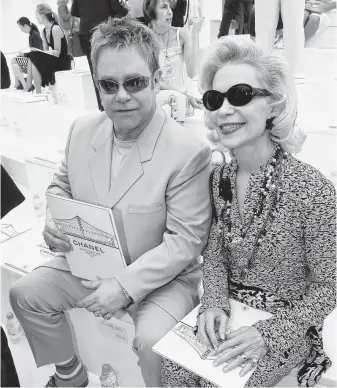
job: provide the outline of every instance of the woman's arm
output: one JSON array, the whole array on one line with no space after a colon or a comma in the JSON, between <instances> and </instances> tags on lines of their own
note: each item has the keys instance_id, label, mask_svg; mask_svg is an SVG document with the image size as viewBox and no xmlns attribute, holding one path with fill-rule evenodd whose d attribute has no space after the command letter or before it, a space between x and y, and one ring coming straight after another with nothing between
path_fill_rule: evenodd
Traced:
<instances>
[{"instance_id":1,"label":"woman's arm","mask_svg":"<svg viewBox=\"0 0 337 388\"><path fill-rule=\"evenodd\" d=\"M203 283L204 293L201 300L201 306L199 310L199 315L209 308L217 307L222 309L229 317L230 315L229 293L228 284L228 270L225 262L226 258L222 250L222 237L219 236L217 223L215 218L214 209L212 209L212 221L208 241L202 253L203 259ZM221 167L217 167L213 173L212 184L213 189L211 194L215 203L217 202L213 195L218 192L218 187ZM220 209L216 209L219 218Z\"/></svg>"},{"instance_id":2,"label":"woman's arm","mask_svg":"<svg viewBox=\"0 0 337 388\"><path fill-rule=\"evenodd\" d=\"M55 25L54 26L52 30L52 31L54 43L54 50L52 50L54 55L58 57L60 55L61 49L61 39L62 39L64 35L63 32L59 26Z\"/></svg>"},{"instance_id":3,"label":"woman's arm","mask_svg":"<svg viewBox=\"0 0 337 388\"><path fill-rule=\"evenodd\" d=\"M41 35L42 37L42 41L43 49L44 51L48 51L49 49L48 43L47 43L45 35L45 30L43 30Z\"/></svg>"},{"instance_id":4,"label":"woman's arm","mask_svg":"<svg viewBox=\"0 0 337 388\"><path fill-rule=\"evenodd\" d=\"M198 68L198 64L199 42L199 33L196 33L195 28L192 28L192 34L185 28L180 28L180 37L182 42L184 59L186 66L187 75L192 79L196 76Z\"/></svg>"},{"instance_id":5,"label":"woman's arm","mask_svg":"<svg viewBox=\"0 0 337 388\"><path fill-rule=\"evenodd\" d=\"M309 198L304 198L306 209L304 216L304 228L303 235L305 243L305 251L310 283L302 299L293 302L294 307L280 308L273 317L267 320L258 322L254 325L261 333L269 349L278 352L283 352L288 349L296 342L303 339L310 327L322 324L325 318L336 306L336 200L335 190L331 182L321 178L317 175L317 179L313 179L313 185L316 185L313 196Z\"/></svg>"},{"instance_id":6,"label":"woman's arm","mask_svg":"<svg viewBox=\"0 0 337 388\"><path fill-rule=\"evenodd\" d=\"M31 47L36 48L42 50L43 50L43 42L40 35L37 32L32 34Z\"/></svg>"}]
</instances>

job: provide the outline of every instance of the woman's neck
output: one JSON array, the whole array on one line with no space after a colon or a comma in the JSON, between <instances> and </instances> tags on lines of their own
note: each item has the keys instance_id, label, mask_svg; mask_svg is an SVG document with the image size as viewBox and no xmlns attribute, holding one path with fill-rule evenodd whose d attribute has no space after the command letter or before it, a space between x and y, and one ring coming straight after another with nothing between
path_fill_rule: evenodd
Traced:
<instances>
[{"instance_id":1,"label":"woman's neck","mask_svg":"<svg viewBox=\"0 0 337 388\"><path fill-rule=\"evenodd\" d=\"M260 166L266 163L272 154L274 149L274 144L270 138L269 134L266 130L261 137L250 143L242 146L233 150L235 156L238 162L238 167L242 172L250 174L255 173L260 171Z\"/></svg>"},{"instance_id":2,"label":"woman's neck","mask_svg":"<svg viewBox=\"0 0 337 388\"><path fill-rule=\"evenodd\" d=\"M166 35L170 29L171 27L166 26L168 25L163 26L157 25L159 24L155 21L151 22L152 28L157 35Z\"/></svg>"},{"instance_id":3,"label":"woman's neck","mask_svg":"<svg viewBox=\"0 0 337 388\"><path fill-rule=\"evenodd\" d=\"M53 24L53 22L47 21L43 22L43 23L46 29L50 29Z\"/></svg>"}]
</instances>

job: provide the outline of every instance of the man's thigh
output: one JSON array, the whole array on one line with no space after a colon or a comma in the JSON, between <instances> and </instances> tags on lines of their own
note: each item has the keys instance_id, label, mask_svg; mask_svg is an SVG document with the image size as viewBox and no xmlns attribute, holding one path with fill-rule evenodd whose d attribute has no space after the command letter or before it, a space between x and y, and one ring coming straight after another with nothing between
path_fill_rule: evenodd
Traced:
<instances>
[{"instance_id":1,"label":"man's thigh","mask_svg":"<svg viewBox=\"0 0 337 388\"><path fill-rule=\"evenodd\" d=\"M155 291L146 298L138 305L132 307L129 311L135 323L136 338L142 339L146 346L152 346L157 342L169 331L174 327L176 323L188 314L199 302L197 291L192 287L188 287L176 281L173 281Z\"/></svg>"},{"instance_id":2,"label":"man's thigh","mask_svg":"<svg viewBox=\"0 0 337 388\"><path fill-rule=\"evenodd\" d=\"M81 284L81 280L70 273L72 272L46 267L39 267L26 275L16 282L10 291L11 302L15 302L16 300L20 300L21 304L25 304L55 311L64 311L76 307L76 302L81 300L92 292L92 290L87 289Z\"/></svg>"},{"instance_id":3,"label":"man's thigh","mask_svg":"<svg viewBox=\"0 0 337 388\"><path fill-rule=\"evenodd\" d=\"M134 321L135 327L135 337L133 341L133 348L136 352L142 350L149 350L166 334L177 324L177 320L161 307L150 301L144 300L131 315Z\"/></svg>"}]
</instances>

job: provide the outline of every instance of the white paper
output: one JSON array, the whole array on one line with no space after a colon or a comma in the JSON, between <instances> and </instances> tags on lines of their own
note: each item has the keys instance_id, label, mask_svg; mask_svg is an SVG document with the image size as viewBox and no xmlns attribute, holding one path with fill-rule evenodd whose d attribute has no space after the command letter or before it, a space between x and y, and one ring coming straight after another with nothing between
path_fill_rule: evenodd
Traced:
<instances>
[{"instance_id":1,"label":"white paper","mask_svg":"<svg viewBox=\"0 0 337 388\"><path fill-rule=\"evenodd\" d=\"M243 377L239 376L241 368L237 368L225 374L222 370L225 364L216 367L212 366L213 360L208 357L210 352L205 345L201 344L193 334L193 327L196 325L199 306L198 306L180 322L153 347L153 351L193 372L220 387L243 387L251 375L253 370L248 373ZM243 326L249 326L260 320L266 319L272 316L270 313L252 308L233 300L230 300L231 308L231 316L228 322L227 333L237 329Z\"/></svg>"}]
</instances>

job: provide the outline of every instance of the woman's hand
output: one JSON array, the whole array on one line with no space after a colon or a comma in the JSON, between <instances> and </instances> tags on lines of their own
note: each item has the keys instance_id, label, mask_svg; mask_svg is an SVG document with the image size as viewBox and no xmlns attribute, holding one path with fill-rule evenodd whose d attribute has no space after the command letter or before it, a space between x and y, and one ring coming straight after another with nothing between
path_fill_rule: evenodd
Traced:
<instances>
[{"instance_id":1,"label":"woman's hand","mask_svg":"<svg viewBox=\"0 0 337 388\"><path fill-rule=\"evenodd\" d=\"M199 315L197 324L198 326L197 338L205 344L209 349L214 350L218 349L218 344L219 340L222 341L225 339L227 326L228 317L226 313L220 308L215 307L206 309L203 313Z\"/></svg>"},{"instance_id":2,"label":"woman's hand","mask_svg":"<svg viewBox=\"0 0 337 388\"><path fill-rule=\"evenodd\" d=\"M202 110L204 106L202 100L199 98L189 95L187 95L188 100L190 104L193 108L194 109L198 109Z\"/></svg>"},{"instance_id":3,"label":"woman's hand","mask_svg":"<svg viewBox=\"0 0 337 388\"><path fill-rule=\"evenodd\" d=\"M60 53L56 50L50 50L50 51L52 54L53 55L57 57L59 57Z\"/></svg>"},{"instance_id":4,"label":"woman's hand","mask_svg":"<svg viewBox=\"0 0 337 388\"><path fill-rule=\"evenodd\" d=\"M197 36L199 35L203 26L204 21L204 17L200 18L196 17L193 17L190 21L190 25L192 25L192 27L191 34Z\"/></svg>"},{"instance_id":5,"label":"woman's hand","mask_svg":"<svg viewBox=\"0 0 337 388\"><path fill-rule=\"evenodd\" d=\"M214 351L210 355L210 357L217 357L213 363L214 366L219 366L225 362L228 364L223 368L223 372L228 372L241 365L247 362L241 371L239 376L243 376L255 366L260 358L267 354L268 349L260 332L253 326L243 327L227 335L226 340Z\"/></svg>"}]
</instances>

